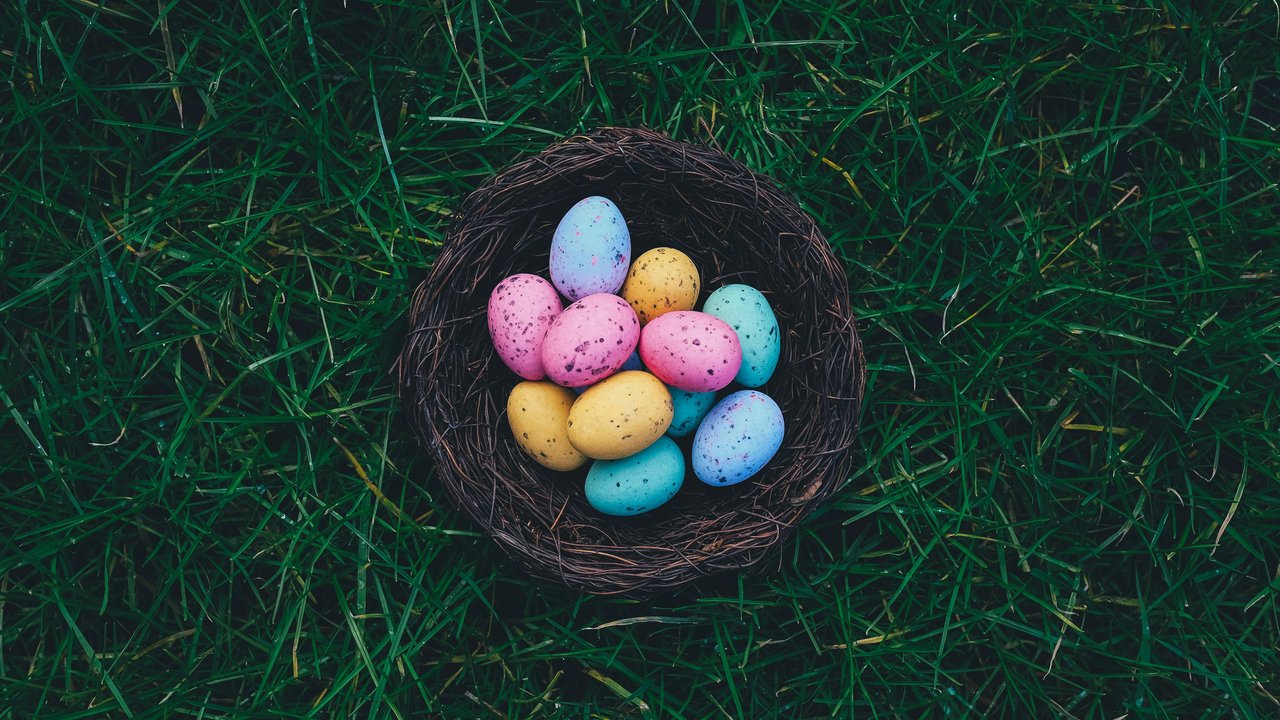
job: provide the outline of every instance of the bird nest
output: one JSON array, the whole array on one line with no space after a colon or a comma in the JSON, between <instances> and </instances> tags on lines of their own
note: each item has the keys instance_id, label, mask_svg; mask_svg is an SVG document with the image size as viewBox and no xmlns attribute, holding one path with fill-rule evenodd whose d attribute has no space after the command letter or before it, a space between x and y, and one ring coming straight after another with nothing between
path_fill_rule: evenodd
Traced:
<instances>
[{"instance_id":1,"label":"bird nest","mask_svg":"<svg viewBox=\"0 0 1280 720\"><path fill-rule=\"evenodd\" d=\"M451 499L529 573L591 593L645 596L672 591L702 577L755 567L849 476L866 371L843 268L810 216L774 182L719 151L682 142L650 130L609 128L563 140L497 174L465 199L430 274L413 293L409 331L397 365L400 392L411 427L436 461L437 477ZM628 222L635 256L654 246L678 247L701 269L705 294L731 282L752 285L768 297L783 333L782 355L775 375L763 388L781 407L787 427L782 448L758 475L734 487L711 489L689 475L681 492L663 507L641 516L615 519L591 509L583 493L584 470L558 474L533 463L516 444L504 416L508 394L520 379L497 357L487 332L486 307L491 290L507 275L524 272L546 276L551 236L558 221L575 202L591 194L613 199Z\"/></svg>"}]
</instances>

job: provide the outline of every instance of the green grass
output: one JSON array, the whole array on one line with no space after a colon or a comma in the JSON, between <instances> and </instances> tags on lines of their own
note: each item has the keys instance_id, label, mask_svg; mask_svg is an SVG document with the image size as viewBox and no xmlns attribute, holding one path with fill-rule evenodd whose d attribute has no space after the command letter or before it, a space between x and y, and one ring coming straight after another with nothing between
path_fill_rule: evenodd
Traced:
<instances>
[{"instance_id":1,"label":"green grass","mask_svg":"<svg viewBox=\"0 0 1280 720\"><path fill-rule=\"evenodd\" d=\"M1033 11L1025 4L764 2L568 4L289 2L154 3L140 0L17 0L0 16L0 490L0 717L629 717L1274 718L1280 712L1280 11L1273 2L1067 5ZM447 501L401 419L388 370L400 343L411 286L426 274L459 201L493 172L564 135L605 124L646 125L719 147L784 183L817 219L846 265L872 372L856 471L763 572L652 603L599 599L529 582Z\"/></svg>"}]
</instances>

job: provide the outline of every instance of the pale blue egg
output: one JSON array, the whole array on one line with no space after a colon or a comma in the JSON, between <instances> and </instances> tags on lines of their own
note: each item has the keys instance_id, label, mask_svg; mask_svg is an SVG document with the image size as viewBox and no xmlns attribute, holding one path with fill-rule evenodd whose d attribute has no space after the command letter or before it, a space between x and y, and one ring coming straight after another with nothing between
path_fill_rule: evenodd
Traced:
<instances>
[{"instance_id":1,"label":"pale blue egg","mask_svg":"<svg viewBox=\"0 0 1280 720\"><path fill-rule=\"evenodd\" d=\"M782 445L785 427L780 407L768 396L756 390L743 390L727 396L713 407L696 431L692 452L692 466L697 477L705 483L714 486L726 486L739 483L758 473L774 456Z\"/></svg>"},{"instance_id":2,"label":"pale blue egg","mask_svg":"<svg viewBox=\"0 0 1280 720\"><path fill-rule=\"evenodd\" d=\"M704 303L703 312L719 318L729 324L737 333L742 352L742 363L734 380L745 387L756 388L766 384L776 369L780 358L781 344L779 325L768 301L762 293L750 286L741 284L732 284L720 288L713 292Z\"/></svg>"},{"instance_id":3,"label":"pale blue egg","mask_svg":"<svg viewBox=\"0 0 1280 720\"><path fill-rule=\"evenodd\" d=\"M674 437L685 437L694 431L715 403L715 392L691 392L668 386L673 401L674 411L673 419L666 435Z\"/></svg>"},{"instance_id":4,"label":"pale blue egg","mask_svg":"<svg viewBox=\"0 0 1280 720\"><path fill-rule=\"evenodd\" d=\"M595 461L588 472L584 489L589 504L598 511L612 516L631 516L655 509L673 498L683 484L686 472L685 458L673 439L664 436L642 451L623 459Z\"/></svg>"},{"instance_id":5,"label":"pale blue egg","mask_svg":"<svg viewBox=\"0 0 1280 720\"><path fill-rule=\"evenodd\" d=\"M617 293L624 281L631 262L631 242L628 228L618 207L610 199L592 195L576 203L562 218L553 235L550 254L549 269L552 282L562 295L574 301L595 293Z\"/></svg>"}]
</instances>

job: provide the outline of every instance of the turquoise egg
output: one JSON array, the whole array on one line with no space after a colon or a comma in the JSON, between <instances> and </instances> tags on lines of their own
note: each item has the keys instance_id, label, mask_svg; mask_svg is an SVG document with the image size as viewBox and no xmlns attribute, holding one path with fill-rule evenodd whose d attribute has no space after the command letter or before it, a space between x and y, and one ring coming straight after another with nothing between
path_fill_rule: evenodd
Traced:
<instances>
[{"instance_id":1,"label":"turquoise egg","mask_svg":"<svg viewBox=\"0 0 1280 720\"><path fill-rule=\"evenodd\" d=\"M645 449L631 456L615 460L597 460L592 464L585 482L585 494L590 505L601 513L616 516L632 516L655 509L670 500L681 489L686 473L686 466L682 452L672 439L664 436Z\"/></svg>"},{"instance_id":2,"label":"turquoise egg","mask_svg":"<svg viewBox=\"0 0 1280 720\"><path fill-rule=\"evenodd\" d=\"M697 477L706 484L717 487L737 484L755 475L772 459L781 446L785 429L782 413L775 401L763 393L753 390L743 390L727 396L713 407L696 431L692 449L692 466Z\"/></svg>"},{"instance_id":3,"label":"turquoise egg","mask_svg":"<svg viewBox=\"0 0 1280 720\"><path fill-rule=\"evenodd\" d=\"M776 369L780 358L781 340L779 325L768 301L761 292L750 286L741 284L731 284L718 289L710 295L704 304L703 312L719 318L729 324L736 332L742 352L742 363L734 379L744 387L755 388L765 385Z\"/></svg>"},{"instance_id":4,"label":"turquoise egg","mask_svg":"<svg viewBox=\"0 0 1280 720\"><path fill-rule=\"evenodd\" d=\"M674 404L674 413L672 422L666 434L677 438L687 436L693 432L715 403L715 392L693 392L681 390L672 386L668 386Z\"/></svg>"}]
</instances>

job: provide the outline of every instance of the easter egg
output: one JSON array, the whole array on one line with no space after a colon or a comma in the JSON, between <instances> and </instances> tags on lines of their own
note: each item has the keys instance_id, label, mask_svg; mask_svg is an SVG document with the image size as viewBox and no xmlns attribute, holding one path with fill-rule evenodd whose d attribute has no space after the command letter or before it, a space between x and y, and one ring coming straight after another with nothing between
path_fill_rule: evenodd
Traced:
<instances>
[{"instance_id":1,"label":"easter egg","mask_svg":"<svg viewBox=\"0 0 1280 720\"><path fill-rule=\"evenodd\" d=\"M692 311L677 311L664 314L653 320L642 329L639 346L641 360L650 371L667 384L691 392L705 392L719 390L730 383L739 370L742 360L742 353L735 331L723 320L704 313Z\"/></svg>"},{"instance_id":2,"label":"easter egg","mask_svg":"<svg viewBox=\"0 0 1280 720\"><path fill-rule=\"evenodd\" d=\"M621 296L633 307L642 325L667 312L694 310L700 291L699 274L692 260L682 251L667 247L658 247L641 254L631 266L620 292Z\"/></svg>"},{"instance_id":3,"label":"easter egg","mask_svg":"<svg viewBox=\"0 0 1280 720\"><path fill-rule=\"evenodd\" d=\"M562 311L563 305L554 287L543 278L529 274L518 274L503 279L493 290L488 301L487 314L488 329L498 355L509 368L521 377L530 380L541 380L545 375L542 359L543 340L549 328Z\"/></svg>"},{"instance_id":4,"label":"easter egg","mask_svg":"<svg viewBox=\"0 0 1280 720\"><path fill-rule=\"evenodd\" d=\"M685 459L678 445L668 437L660 437L650 446L631 456L614 460L596 460L588 472L584 487L586 498L591 506L602 513L615 516L632 516L657 508L671 499L682 486L686 473Z\"/></svg>"},{"instance_id":5,"label":"easter egg","mask_svg":"<svg viewBox=\"0 0 1280 720\"><path fill-rule=\"evenodd\" d=\"M638 371L625 371L612 376L594 385L577 398L570 410L567 422L569 441L581 452L590 458L612 460L632 455L649 446L666 432L671 423L673 408L670 393L662 382L649 373Z\"/></svg>"},{"instance_id":6,"label":"easter egg","mask_svg":"<svg viewBox=\"0 0 1280 720\"><path fill-rule=\"evenodd\" d=\"M637 351L633 351L632 353L622 365L618 371L635 370L645 370L641 362ZM580 394L586 390L590 385L571 388L575 393Z\"/></svg>"},{"instance_id":7,"label":"easter egg","mask_svg":"<svg viewBox=\"0 0 1280 720\"><path fill-rule=\"evenodd\" d=\"M630 306L618 296L600 293L588 296L571 304L553 322L547 331L542 344L542 363L548 377L558 384L570 387L578 387L591 384L615 372L621 367L636 348L640 329L638 321Z\"/></svg>"},{"instance_id":8,"label":"easter egg","mask_svg":"<svg viewBox=\"0 0 1280 720\"><path fill-rule=\"evenodd\" d=\"M781 446L784 433L784 421L780 408L770 397L756 390L744 390L730 394L713 407L696 431L692 449L692 465L695 473L702 482L712 486L725 486L737 484L755 475L771 460Z\"/></svg>"},{"instance_id":9,"label":"easter egg","mask_svg":"<svg viewBox=\"0 0 1280 720\"><path fill-rule=\"evenodd\" d=\"M557 289L572 302L596 293L617 293L624 281L631 261L631 243L629 231L621 212L611 200L599 196L590 196L576 203L563 217L554 232L551 245L549 267L551 279Z\"/></svg>"},{"instance_id":10,"label":"easter egg","mask_svg":"<svg viewBox=\"0 0 1280 720\"><path fill-rule=\"evenodd\" d=\"M673 419L666 435L673 437L684 437L692 433L715 403L715 392L696 393L669 387L673 403Z\"/></svg>"},{"instance_id":11,"label":"easter egg","mask_svg":"<svg viewBox=\"0 0 1280 720\"><path fill-rule=\"evenodd\" d=\"M509 396L507 404L507 418L516 441L520 448L535 461L547 468L560 471L574 470L586 463L587 458L572 445L568 436L568 416L576 397L570 390L546 381L518 383Z\"/></svg>"},{"instance_id":12,"label":"easter egg","mask_svg":"<svg viewBox=\"0 0 1280 720\"><path fill-rule=\"evenodd\" d=\"M724 320L735 330L742 350L742 364L735 378L738 383L749 388L756 388L765 384L777 368L781 349L779 325L768 301L760 291L747 285L732 284L720 288L713 292L704 303L703 312Z\"/></svg>"},{"instance_id":13,"label":"easter egg","mask_svg":"<svg viewBox=\"0 0 1280 720\"><path fill-rule=\"evenodd\" d=\"M639 356L638 349L633 351L621 367L620 370L644 370L643 364Z\"/></svg>"}]
</instances>

